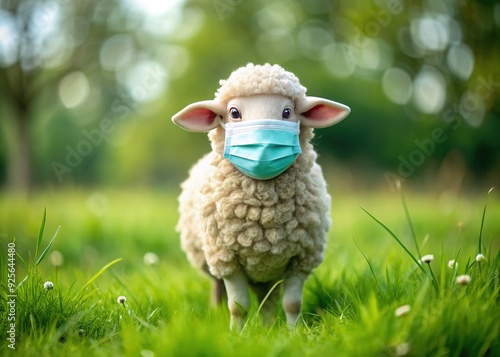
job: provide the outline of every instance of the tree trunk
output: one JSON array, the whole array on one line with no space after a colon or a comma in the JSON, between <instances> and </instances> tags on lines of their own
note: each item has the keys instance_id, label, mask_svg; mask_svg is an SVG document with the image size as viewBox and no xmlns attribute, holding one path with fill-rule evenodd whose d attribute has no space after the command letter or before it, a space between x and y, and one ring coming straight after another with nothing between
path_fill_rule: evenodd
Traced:
<instances>
[{"instance_id":1,"label":"tree trunk","mask_svg":"<svg viewBox=\"0 0 500 357\"><path fill-rule=\"evenodd\" d=\"M17 191L27 191L31 188L32 180L32 167L31 146L29 122L28 116L26 112L21 112L16 120L14 120L14 136L11 142L7 164L8 176L8 188Z\"/></svg>"}]
</instances>

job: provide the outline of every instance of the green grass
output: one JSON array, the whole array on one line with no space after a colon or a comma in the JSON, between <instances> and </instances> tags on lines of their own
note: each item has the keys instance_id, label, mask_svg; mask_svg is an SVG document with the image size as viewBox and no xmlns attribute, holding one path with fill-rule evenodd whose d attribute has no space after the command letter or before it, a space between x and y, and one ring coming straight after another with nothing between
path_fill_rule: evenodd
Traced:
<instances>
[{"instance_id":1,"label":"green grass","mask_svg":"<svg viewBox=\"0 0 500 357\"><path fill-rule=\"evenodd\" d=\"M345 356L500 356L500 254L500 205L494 190L486 203L486 193L476 196L440 196L381 192L371 193L333 192L333 222L324 262L307 281L304 296L303 324L294 331L287 331L282 312L277 323L270 329L261 325L257 315L258 305L253 303L244 333L229 332L229 315L225 308L210 309L208 279L190 267L180 249L175 227L177 214L176 192L120 191L98 192L45 192L26 197L5 193L0 195L1 328L4 337L0 342L0 355L45 356L320 356L328 355ZM16 350L11 350L6 336L9 329L7 296L8 244L15 241L17 251L16 266ZM151 266L142 261L146 252L155 252L160 262ZM456 277L464 274L471 276L471 283L463 286L456 284ZM409 304L410 311L403 316L395 316L396 308ZM54 249L65 257L62 265L54 266ZM433 254L434 260L428 264L418 261L425 254ZM46 281L54 282L53 290L43 289ZM459 265L449 269L447 262L454 258ZM487 258L479 263L475 259L479 252ZM116 302L119 296L126 296L126 303Z\"/></svg>"}]
</instances>

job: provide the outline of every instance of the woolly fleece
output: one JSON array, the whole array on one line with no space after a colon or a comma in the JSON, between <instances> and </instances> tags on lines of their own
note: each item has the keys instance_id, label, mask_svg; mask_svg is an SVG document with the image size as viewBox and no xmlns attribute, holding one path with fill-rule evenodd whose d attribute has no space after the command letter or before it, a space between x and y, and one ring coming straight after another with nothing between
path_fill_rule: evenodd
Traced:
<instances>
[{"instance_id":1,"label":"woolly fleece","mask_svg":"<svg viewBox=\"0 0 500 357\"><path fill-rule=\"evenodd\" d=\"M209 132L212 150L193 166L187 180L181 184L182 192L179 198L179 220L177 228L181 236L181 246L193 266L206 270L218 278L224 278L241 268L252 282L269 282L276 281L296 272L302 272L308 274L322 262L327 233L330 227L330 206L331 198L326 189L326 184L320 167L316 162L317 155L310 141L314 136L313 129L302 127L299 135L302 152L290 168L274 179L262 181L251 178L238 171L223 155L225 131L221 126ZM231 97L255 94L283 94L295 100L305 95L305 89L294 75L275 65L255 66L250 64L233 72L227 81L221 81L222 86L216 94L219 100L226 100ZM261 84L254 88L256 83Z\"/></svg>"},{"instance_id":2,"label":"woolly fleece","mask_svg":"<svg viewBox=\"0 0 500 357\"><path fill-rule=\"evenodd\" d=\"M230 98L248 96L260 94L270 94L281 95L290 98L295 101L300 98L305 96L306 88L301 85L298 78L292 73L285 70L278 65L272 65L268 64L262 65L256 65L249 63L248 65L233 71L227 80L220 80L220 87L215 94L216 99L222 102L227 102Z\"/></svg>"}]
</instances>

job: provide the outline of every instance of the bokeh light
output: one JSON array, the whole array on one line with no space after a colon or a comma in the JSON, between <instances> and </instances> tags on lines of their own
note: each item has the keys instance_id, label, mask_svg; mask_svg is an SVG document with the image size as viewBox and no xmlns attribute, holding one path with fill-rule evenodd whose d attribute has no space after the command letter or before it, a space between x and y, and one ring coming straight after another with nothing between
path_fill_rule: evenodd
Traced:
<instances>
[{"instance_id":1,"label":"bokeh light","mask_svg":"<svg viewBox=\"0 0 500 357\"><path fill-rule=\"evenodd\" d=\"M472 74L474 67L474 55L472 51L466 44L462 43L458 43L451 46L448 52L447 57L447 63L449 68L451 72L459 78L463 80L469 79Z\"/></svg>"},{"instance_id":2,"label":"bokeh light","mask_svg":"<svg viewBox=\"0 0 500 357\"><path fill-rule=\"evenodd\" d=\"M134 55L134 42L130 35L116 35L107 39L103 44L100 51L100 60L101 66L105 69L112 71L123 69L126 66L131 62Z\"/></svg>"},{"instance_id":3,"label":"bokeh light","mask_svg":"<svg viewBox=\"0 0 500 357\"><path fill-rule=\"evenodd\" d=\"M428 66L424 66L421 71L417 75L413 84L413 102L416 108L423 113L428 114L438 114L444 105L446 98L446 82L442 74L433 67Z\"/></svg>"},{"instance_id":4,"label":"bokeh light","mask_svg":"<svg viewBox=\"0 0 500 357\"><path fill-rule=\"evenodd\" d=\"M445 16L439 16L433 17L427 16L413 20L410 27L413 40L417 46L425 50L442 50L446 48L450 40L450 36L448 26L449 18Z\"/></svg>"},{"instance_id":5,"label":"bokeh light","mask_svg":"<svg viewBox=\"0 0 500 357\"><path fill-rule=\"evenodd\" d=\"M5 67L10 66L17 61L17 42L19 41L17 31L17 26L14 18L8 13L0 10L0 65L5 66Z\"/></svg>"},{"instance_id":6,"label":"bokeh light","mask_svg":"<svg viewBox=\"0 0 500 357\"><path fill-rule=\"evenodd\" d=\"M65 163L68 147L76 150L80 142L88 139L81 133L94 133L96 144L67 177L69 181L114 182L117 178L132 182L175 182L194 160L210 147L205 139L192 140L190 134L174 130L167 119L185 105L202 99L211 99L220 79L226 78L232 70L246 63L277 63L297 74L311 95L323 96L349 105L352 109L349 121L321 133L326 141L342 144L325 146L326 156L337 157L349 164L379 168L399 166L398 157L412 152L415 136L438 126L453 132L422 165L421 171L438 167L450 149L457 151L475 171L494 168L496 143L488 133L496 132L495 119L498 115L498 80L496 60L500 55L494 41L500 33L500 5L472 2L465 6L457 1L440 2L425 0L417 3L380 0L339 1L321 0L235 1L161 0L111 0L106 2L32 1L2 2L0 14L0 107L2 138L0 148L0 168L3 172L3 182L17 182L15 171L22 145L11 138L29 137L32 143L33 181L58 183L58 177L51 169L51 162ZM367 118L379 118L377 129L362 145L353 144L366 134ZM22 135L21 119L27 118L29 130ZM406 126L405 134L395 133L395 123ZM477 160L477 154L488 152L489 160ZM109 119L113 130L101 125ZM383 151L377 142L385 142ZM400 120L403 115L414 120Z\"/></svg>"},{"instance_id":7,"label":"bokeh light","mask_svg":"<svg viewBox=\"0 0 500 357\"><path fill-rule=\"evenodd\" d=\"M62 80L59 85L59 96L64 106L68 108L74 108L84 103L87 98L89 94L89 82L85 74L79 71L78 71L67 74Z\"/></svg>"},{"instance_id":8,"label":"bokeh light","mask_svg":"<svg viewBox=\"0 0 500 357\"><path fill-rule=\"evenodd\" d=\"M382 85L384 93L391 101L397 104L403 105L407 104L411 97L412 93L412 81L410 76L407 72L400 68L392 67L385 71L382 80Z\"/></svg>"}]
</instances>

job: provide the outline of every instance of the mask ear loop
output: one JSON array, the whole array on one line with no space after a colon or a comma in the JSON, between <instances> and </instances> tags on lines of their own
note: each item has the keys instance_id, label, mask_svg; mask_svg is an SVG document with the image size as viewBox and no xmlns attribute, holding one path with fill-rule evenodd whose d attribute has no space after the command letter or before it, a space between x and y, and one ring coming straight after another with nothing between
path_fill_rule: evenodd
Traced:
<instances>
[{"instance_id":1,"label":"mask ear loop","mask_svg":"<svg viewBox=\"0 0 500 357\"><path fill-rule=\"evenodd\" d=\"M218 121L221 126L225 129L226 129L226 125L225 124L219 115L218 114L217 119Z\"/></svg>"}]
</instances>

